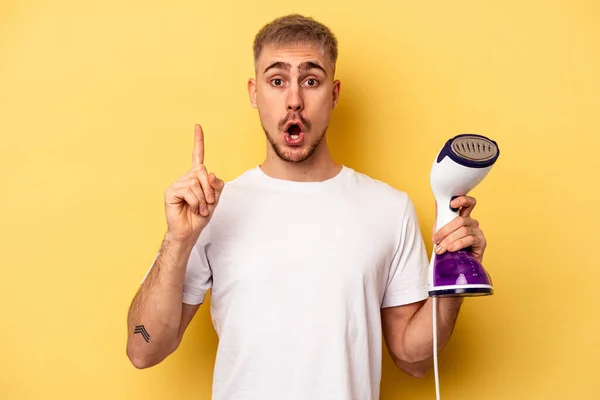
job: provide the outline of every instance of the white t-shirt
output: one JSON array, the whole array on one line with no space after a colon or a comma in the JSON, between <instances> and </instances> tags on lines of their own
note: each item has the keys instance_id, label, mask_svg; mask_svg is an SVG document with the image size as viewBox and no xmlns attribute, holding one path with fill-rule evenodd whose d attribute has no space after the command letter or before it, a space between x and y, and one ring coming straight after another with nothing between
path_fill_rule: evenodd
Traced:
<instances>
[{"instance_id":1,"label":"white t-shirt","mask_svg":"<svg viewBox=\"0 0 600 400\"><path fill-rule=\"evenodd\" d=\"M211 316L219 341L213 379L213 400L374 400L379 399L382 351L381 308L412 303L427 298L426 275L428 259L413 203L407 194L344 165L339 175L323 182L292 182L269 177L257 166L226 184L218 206L209 224L201 234L189 260L184 285L183 302L190 304L202 303L209 287L211 291Z\"/></svg>"}]
</instances>

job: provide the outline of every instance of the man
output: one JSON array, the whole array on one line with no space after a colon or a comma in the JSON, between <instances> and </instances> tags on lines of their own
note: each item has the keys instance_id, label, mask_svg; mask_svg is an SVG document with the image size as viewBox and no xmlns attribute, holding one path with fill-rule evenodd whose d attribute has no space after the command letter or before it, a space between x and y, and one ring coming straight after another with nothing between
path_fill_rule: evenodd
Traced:
<instances>
[{"instance_id":1,"label":"man","mask_svg":"<svg viewBox=\"0 0 600 400\"><path fill-rule=\"evenodd\" d=\"M257 34L254 44L255 78L248 81L250 104L257 109L268 142L265 162L226 184L204 168L203 130L196 125L192 169L175 181L164 193L168 229L158 254L131 305L128 321L127 355L138 369L153 366L176 350L191 319L211 288L211 315L219 340L213 383L213 399L255 400L374 400L379 398L382 335L396 365L411 376L421 377L433 362L432 309L426 288L427 256L414 206L407 194L332 160L325 137L331 113L338 103L341 82L334 79L338 42L328 28L310 18L292 15L273 20ZM470 246L480 261L487 243L475 219L469 218L476 199L465 196L453 200L463 215L439 230L433 238L441 250L454 251ZM450 337L461 303L461 299L440 299L438 313L440 350Z\"/></svg>"}]
</instances>

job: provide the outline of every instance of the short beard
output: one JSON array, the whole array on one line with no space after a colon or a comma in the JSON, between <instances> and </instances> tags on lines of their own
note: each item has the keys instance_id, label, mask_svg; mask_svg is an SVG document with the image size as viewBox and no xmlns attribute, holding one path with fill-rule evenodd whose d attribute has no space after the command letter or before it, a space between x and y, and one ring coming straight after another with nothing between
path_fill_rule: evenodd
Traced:
<instances>
[{"instance_id":1,"label":"short beard","mask_svg":"<svg viewBox=\"0 0 600 400\"><path fill-rule=\"evenodd\" d=\"M327 131L327 127L324 129L315 142L311 144L305 154L301 155L300 158L294 158L288 157L282 149L273 139L262 124L261 125L266 137L275 153L281 160L291 163L301 163L309 159L314 153L318 147L321 143Z\"/></svg>"}]
</instances>

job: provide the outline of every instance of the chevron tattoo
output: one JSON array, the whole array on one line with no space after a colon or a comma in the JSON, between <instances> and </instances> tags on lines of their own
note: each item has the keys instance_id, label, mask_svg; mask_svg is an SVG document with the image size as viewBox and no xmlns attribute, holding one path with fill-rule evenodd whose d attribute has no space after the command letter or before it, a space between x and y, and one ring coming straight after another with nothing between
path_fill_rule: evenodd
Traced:
<instances>
[{"instance_id":1,"label":"chevron tattoo","mask_svg":"<svg viewBox=\"0 0 600 400\"><path fill-rule=\"evenodd\" d=\"M149 334L143 325L137 325L139 326L135 326L134 334L141 334L146 342L149 342L150 339L150 335Z\"/></svg>"}]
</instances>

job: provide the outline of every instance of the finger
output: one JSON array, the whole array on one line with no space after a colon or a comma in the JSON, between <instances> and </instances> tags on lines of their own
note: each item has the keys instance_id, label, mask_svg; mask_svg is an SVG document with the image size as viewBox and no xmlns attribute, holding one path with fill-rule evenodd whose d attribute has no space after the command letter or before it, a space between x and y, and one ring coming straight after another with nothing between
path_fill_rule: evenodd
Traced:
<instances>
[{"instance_id":1,"label":"finger","mask_svg":"<svg viewBox=\"0 0 600 400\"><path fill-rule=\"evenodd\" d=\"M217 178L215 174L210 172L209 177L209 182L215 192L215 196L218 202L218 199L223 189L225 184L224 183L221 179Z\"/></svg>"},{"instance_id":2,"label":"finger","mask_svg":"<svg viewBox=\"0 0 600 400\"><path fill-rule=\"evenodd\" d=\"M199 181L201 185L202 190L204 194L204 198L208 204L213 204L215 200L214 190L209 183L208 178L207 172L204 166L202 164L196 172L195 176Z\"/></svg>"},{"instance_id":3,"label":"finger","mask_svg":"<svg viewBox=\"0 0 600 400\"><path fill-rule=\"evenodd\" d=\"M442 254L446 251L454 252L463 249L470 247L474 247L478 246L478 245L481 240L479 237L470 235L452 242L448 248L442 248L438 249L439 246L436 247L436 254Z\"/></svg>"},{"instance_id":4,"label":"finger","mask_svg":"<svg viewBox=\"0 0 600 400\"><path fill-rule=\"evenodd\" d=\"M199 209L200 201L198 197L194 193L189 186L185 187L174 188L172 193L175 200L173 203L177 204L178 203L184 202L188 204L193 214L199 214Z\"/></svg>"},{"instance_id":5,"label":"finger","mask_svg":"<svg viewBox=\"0 0 600 400\"><path fill-rule=\"evenodd\" d=\"M467 226L463 226L451 233L438 244L435 249L437 254L439 254L446 250L450 250L455 248L455 244L464 238L470 236L474 236L474 232L472 228Z\"/></svg>"},{"instance_id":6,"label":"finger","mask_svg":"<svg viewBox=\"0 0 600 400\"><path fill-rule=\"evenodd\" d=\"M204 199L206 204L214 204L215 200L215 191L209 182L207 172L205 166L201 164L194 167L184 175L177 180L174 184L180 187L191 179L197 180L200 184L201 189L203 194L201 200Z\"/></svg>"},{"instance_id":7,"label":"finger","mask_svg":"<svg viewBox=\"0 0 600 400\"><path fill-rule=\"evenodd\" d=\"M190 188L194 193L198 199L204 198L204 195L200 181L195 177L189 178L185 180L176 182L171 185L175 188Z\"/></svg>"},{"instance_id":8,"label":"finger","mask_svg":"<svg viewBox=\"0 0 600 400\"><path fill-rule=\"evenodd\" d=\"M470 196L459 196L457 197L451 201L450 205L455 208L464 207L473 207L475 206L477 202L475 198Z\"/></svg>"},{"instance_id":9,"label":"finger","mask_svg":"<svg viewBox=\"0 0 600 400\"><path fill-rule=\"evenodd\" d=\"M434 243L439 244L443 240L450 234L458 229L463 226L472 226L474 220L469 217L458 216L456 217L437 231L432 238Z\"/></svg>"},{"instance_id":10,"label":"finger","mask_svg":"<svg viewBox=\"0 0 600 400\"><path fill-rule=\"evenodd\" d=\"M189 179L193 178L197 178L197 174L202 171L206 171L206 169L204 165L203 164L199 164L199 165L193 167L185 174L180 177L177 181L186 181Z\"/></svg>"},{"instance_id":11,"label":"finger","mask_svg":"<svg viewBox=\"0 0 600 400\"><path fill-rule=\"evenodd\" d=\"M475 198L470 196L460 196L451 201L450 206L454 208L459 209L459 215L469 217L477 202Z\"/></svg>"},{"instance_id":12,"label":"finger","mask_svg":"<svg viewBox=\"0 0 600 400\"><path fill-rule=\"evenodd\" d=\"M186 202L188 197L197 203L194 207L191 203L190 205L192 210L196 215L197 214L204 216L208 216L208 211L204 197L201 193L198 197L194 191L192 185L186 189L185 195L186 193Z\"/></svg>"},{"instance_id":13,"label":"finger","mask_svg":"<svg viewBox=\"0 0 600 400\"><path fill-rule=\"evenodd\" d=\"M201 196L197 196L199 202L198 207L199 214L205 217L209 215L209 213L206 199L204 193L203 193L199 195ZM202 187L202 183L200 182L199 181L200 187ZM198 181L197 177L196 180ZM191 186L190 189L191 191Z\"/></svg>"},{"instance_id":14,"label":"finger","mask_svg":"<svg viewBox=\"0 0 600 400\"><path fill-rule=\"evenodd\" d=\"M198 124L195 125L194 143L193 160L192 165L195 166L200 165L204 163L204 137L202 127Z\"/></svg>"}]
</instances>

